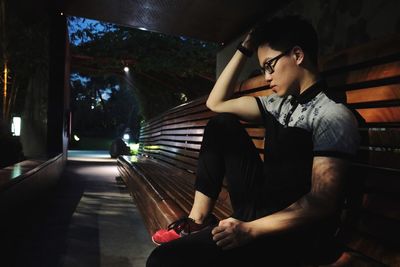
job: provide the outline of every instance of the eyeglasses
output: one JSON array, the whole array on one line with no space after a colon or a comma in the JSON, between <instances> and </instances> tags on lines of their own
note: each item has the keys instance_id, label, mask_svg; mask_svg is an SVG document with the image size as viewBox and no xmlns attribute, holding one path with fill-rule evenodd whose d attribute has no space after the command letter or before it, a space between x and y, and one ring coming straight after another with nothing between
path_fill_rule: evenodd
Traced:
<instances>
[{"instance_id":1,"label":"eyeglasses","mask_svg":"<svg viewBox=\"0 0 400 267\"><path fill-rule=\"evenodd\" d=\"M274 72L274 68L280 58L287 54L292 50L290 49L289 49L284 52L273 58L265 62L264 63L262 67L260 67L262 73L265 74L266 72L270 74L271 74Z\"/></svg>"}]
</instances>

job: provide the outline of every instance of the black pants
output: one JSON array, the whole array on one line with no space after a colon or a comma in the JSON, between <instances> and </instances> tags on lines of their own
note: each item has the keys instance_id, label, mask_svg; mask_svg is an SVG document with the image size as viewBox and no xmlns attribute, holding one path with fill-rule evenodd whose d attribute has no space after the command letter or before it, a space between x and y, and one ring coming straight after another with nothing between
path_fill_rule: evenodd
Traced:
<instances>
[{"instance_id":1,"label":"black pants","mask_svg":"<svg viewBox=\"0 0 400 267\"><path fill-rule=\"evenodd\" d=\"M198 163L197 177L195 185L196 190L216 200L221 189L223 178L226 177L228 189L232 206L234 213L232 216L238 219L246 221L252 220L257 217L257 200L264 181L263 170L263 163L256 148L248 134L236 116L228 113L224 113L216 116L210 120L205 129L203 140Z\"/></svg>"},{"instance_id":2,"label":"black pants","mask_svg":"<svg viewBox=\"0 0 400 267\"><path fill-rule=\"evenodd\" d=\"M195 189L214 199L218 197L223 182L223 178L226 177L233 210L233 217L246 222L264 216L262 202L264 198L263 189L265 177L263 173L263 163L256 148L248 134L235 115L224 113L216 116L210 120L206 127L200 152ZM202 231L159 246L150 255L147 262L147 267L165 266L294 266L305 253L304 249L309 246L304 246L302 237L296 238L292 235L288 236L270 237L256 240L249 245L226 251L221 250L212 239L211 231L212 227Z\"/></svg>"}]
</instances>

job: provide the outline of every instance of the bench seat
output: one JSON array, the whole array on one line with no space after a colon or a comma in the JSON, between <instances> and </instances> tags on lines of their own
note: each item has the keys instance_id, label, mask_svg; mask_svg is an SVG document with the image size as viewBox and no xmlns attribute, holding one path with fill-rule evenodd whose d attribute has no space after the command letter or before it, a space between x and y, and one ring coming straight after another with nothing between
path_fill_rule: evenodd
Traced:
<instances>
[{"instance_id":1,"label":"bench seat","mask_svg":"<svg viewBox=\"0 0 400 267\"><path fill-rule=\"evenodd\" d=\"M151 234L161 228L165 228L169 224L179 218L187 215L190 211L194 197L194 186L195 175L191 173L161 161L142 156L120 156L118 162L118 168L125 183L128 187L130 192L134 194L135 202L140 210L146 210L152 214L144 217L148 230ZM227 190L222 190L214 212L217 218L221 219L229 217L232 211Z\"/></svg>"},{"instance_id":2,"label":"bench seat","mask_svg":"<svg viewBox=\"0 0 400 267\"><path fill-rule=\"evenodd\" d=\"M7 167L0 170L0 213L4 215L0 223L4 225L14 220L13 215L19 215L24 214L24 209L30 209L30 205L34 205L36 200L49 192L49 189L53 187L57 182L65 163L63 155L62 153L48 159L31 159L20 162Z\"/></svg>"}]
</instances>

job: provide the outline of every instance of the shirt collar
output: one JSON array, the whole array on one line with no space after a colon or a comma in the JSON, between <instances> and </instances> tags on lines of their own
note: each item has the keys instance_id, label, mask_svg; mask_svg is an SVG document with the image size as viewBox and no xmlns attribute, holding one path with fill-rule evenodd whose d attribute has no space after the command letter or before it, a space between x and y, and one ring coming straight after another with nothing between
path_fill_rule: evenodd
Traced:
<instances>
[{"instance_id":1,"label":"shirt collar","mask_svg":"<svg viewBox=\"0 0 400 267\"><path fill-rule=\"evenodd\" d=\"M324 89L326 84L324 80L318 80L318 81L305 90L303 93L296 97L294 95L292 101L295 101L299 103L300 104L304 104L310 101Z\"/></svg>"}]
</instances>

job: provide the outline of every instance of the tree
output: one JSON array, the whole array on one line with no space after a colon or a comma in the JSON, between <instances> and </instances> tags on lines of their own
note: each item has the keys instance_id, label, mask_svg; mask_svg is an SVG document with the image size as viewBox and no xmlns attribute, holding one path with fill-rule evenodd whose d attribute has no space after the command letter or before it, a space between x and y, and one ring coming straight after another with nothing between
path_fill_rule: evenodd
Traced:
<instances>
[{"instance_id":1,"label":"tree","mask_svg":"<svg viewBox=\"0 0 400 267\"><path fill-rule=\"evenodd\" d=\"M140 111L142 116L147 119L173 106L193 99L208 93L213 86L215 74L215 62L218 45L188 38L175 36L169 36L161 33L149 32L103 23L88 23L88 28L74 30L71 34L71 42L78 45L71 45L72 55L72 66L75 71L88 76L108 74L113 74L123 77L134 92L136 97L140 102ZM80 20L87 21L73 16L69 21L70 25ZM129 75L123 74L122 69L127 65L130 69Z\"/></svg>"},{"instance_id":2,"label":"tree","mask_svg":"<svg viewBox=\"0 0 400 267\"><path fill-rule=\"evenodd\" d=\"M21 114L26 111L25 104L32 105L29 100L24 99L28 92L34 90L36 95L41 96L38 103L37 113L38 117L43 117L47 111L47 94L48 72L48 18L44 16L36 16L35 13L29 15L26 11L18 7L16 3L9 1L1 0L1 32L2 38L1 45L2 53L1 66L7 65L8 72L7 91L3 96L2 106L3 114L3 118L7 123L13 113ZM29 110L26 114L33 114ZM44 92L40 93L41 89ZM44 109L39 111L42 107Z\"/></svg>"},{"instance_id":3,"label":"tree","mask_svg":"<svg viewBox=\"0 0 400 267\"><path fill-rule=\"evenodd\" d=\"M89 131L88 124L92 130L102 128L102 132L112 132L113 126L115 131L122 127L134 129L134 134L137 135L140 121L149 119L172 107L186 102L208 93L214 85L216 52L220 48L217 44L176 36L169 36L161 33L149 32L119 26L111 24L91 21L82 18L72 17L68 20L70 30L72 71L76 77L81 77L72 82L73 99L77 99L80 103L75 104L76 117L74 126L77 131ZM102 123L98 122L93 125L94 113ZM109 98L105 99L101 96L109 90ZM129 73L122 71L125 66L129 67ZM89 111L94 102L95 108ZM83 123L90 119L91 123ZM82 83L82 79L89 82Z\"/></svg>"},{"instance_id":4,"label":"tree","mask_svg":"<svg viewBox=\"0 0 400 267\"><path fill-rule=\"evenodd\" d=\"M72 76L71 84L72 98L75 100L70 104L74 115L73 120L74 131L79 134L83 134L89 136L95 136L100 134L104 136L114 137L119 134L117 130L120 125L136 125L141 120L137 116L137 106L134 98L133 91L126 87L118 76L109 75L102 77L98 76L84 79L80 76L76 74ZM108 99L103 99L104 95ZM104 84L107 88L103 88Z\"/></svg>"}]
</instances>

